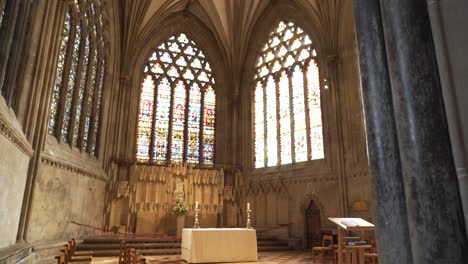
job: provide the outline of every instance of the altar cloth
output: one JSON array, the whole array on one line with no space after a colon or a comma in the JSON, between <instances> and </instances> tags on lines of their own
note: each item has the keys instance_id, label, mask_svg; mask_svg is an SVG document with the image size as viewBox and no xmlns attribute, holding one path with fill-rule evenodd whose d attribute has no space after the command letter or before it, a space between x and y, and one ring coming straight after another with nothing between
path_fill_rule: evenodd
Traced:
<instances>
[{"instance_id":1,"label":"altar cloth","mask_svg":"<svg viewBox=\"0 0 468 264\"><path fill-rule=\"evenodd\" d=\"M254 229L236 228L198 228L200 229L185 228L182 233L181 254L182 259L190 263L226 262L242 262L257 261L257 245L256 232Z\"/></svg>"}]
</instances>

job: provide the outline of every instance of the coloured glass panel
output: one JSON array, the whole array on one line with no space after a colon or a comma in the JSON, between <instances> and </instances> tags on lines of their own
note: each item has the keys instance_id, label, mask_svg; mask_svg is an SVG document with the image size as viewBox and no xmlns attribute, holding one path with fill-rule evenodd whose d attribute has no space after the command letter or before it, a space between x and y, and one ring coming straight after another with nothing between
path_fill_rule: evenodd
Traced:
<instances>
[{"instance_id":1,"label":"coloured glass panel","mask_svg":"<svg viewBox=\"0 0 468 264\"><path fill-rule=\"evenodd\" d=\"M188 163L197 164L199 163L199 155L200 151L199 147L200 139L200 133L201 97L201 92L198 83L193 83L190 90L189 97L189 110L187 120L187 155L186 159Z\"/></svg>"},{"instance_id":2,"label":"coloured glass panel","mask_svg":"<svg viewBox=\"0 0 468 264\"><path fill-rule=\"evenodd\" d=\"M155 85L154 81L150 75L147 75L142 84L141 92L140 96L139 117L138 121L137 146L137 158L142 161L147 160L150 158L149 154L152 124L153 120L153 113L154 91Z\"/></svg>"},{"instance_id":3,"label":"coloured glass panel","mask_svg":"<svg viewBox=\"0 0 468 264\"><path fill-rule=\"evenodd\" d=\"M157 105L155 120L154 145L154 156L153 160L158 163L162 163L167 160L166 156L168 148L170 117L171 101L171 88L168 79L164 77L158 84Z\"/></svg>"},{"instance_id":4,"label":"coloured glass panel","mask_svg":"<svg viewBox=\"0 0 468 264\"><path fill-rule=\"evenodd\" d=\"M183 81L178 81L175 86L174 91L174 95L172 105L172 113L171 148L171 161L176 163L183 161L184 143L184 139L185 137L184 133L185 121L186 93L186 89L185 85Z\"/></svg>"},{"instance_id":5,"label":"coloured glass panel","mask_svg":"<svg viewBox=\"0 0 468 264\"><path fill-rule=\"evenodd\" d=\"M105 61L100 62L101 71L99 77L99 82L97 88L98 88L97 92L96 107L94 122L93 131L93 143L91 146L91 154L97 156L96 150L99 127L101 114L101 110L102 98L104 84L105 66Z\"/></svg>"},{"instance_id":6,"label":"coloured glass panel","mask_svg":"<svg viewBox=\"0 0 468 264\"><path fill-rule=\"evenodd\" d=\"M319 71L318 67L314 60L310 60L307 70L307 85L308 95L309 113L310 125L311 129L310 133L311 151L312 151L311 156L312 159L322 159L324 156L323 137L322 118L321 109L320 94Z\"/></svg>"},{"instance_id":7,"label":"coloured glass panel","mask_svg":"<svg viewBox=\"0 0 468 264\"><path fill-rule=\"evenodd\" d=\"M296 66L292 74L292 82L293 103L294 125L294 141L295 161L298 162L305 161L308 159L307 154L307 138L306 115L305 105L304 84L304 77L302 69L298 66Z\"/></svg>"},{"instance_id":8,"label":"coloured glass panel","mask_svg":"<svg viewBox=\"0 0 468 264\"><path fill-rule=\"evenodd\" d=\"M289 83L289 79L286 72L282 71L279 83L279 114L280 136L280 160L281 164L288 164L292 162L291 139L291 121L290 102Z\"/></svg>"},{"instance_id":9,"label":"coloured glass panel","mask_svg":"<svg viewBox=\"0 0 468 264\"><path fill-rule=\"evenodd\" d=\"M255 92L255 167L260 168L265 166L265 150L264 119L264 95L262 83L258 80Z\"/></svg>"},{"instance_id":10,"label":"coloured glass panel","mask_svg":"<svg viewBox=\"0 0 468 264\"><path fill-rule=\"evenodd\" d=\"M57 110L58 104L60 97L60 90L62 86L63 74L65 61L67 56L67 51L68 41L70 37L70 22L71 16L70 11L66 13L63 29L61 35L60 50L59 50L57 67L56 72L54 86L52 94L50 110L50 115L48 129L48 134L54 135L55 131L55 124L57 116Z\"/></svg>"},{"instance_id":11,"label":"coloured glass panel","mask_svg":"<svg viewBox=\"0 0 468 264\"><path fill-rule=\"evenodd\" d=\"M205 92L204 99L204 105L203 109L204 113L203 130L203 164L206 166L212 166L214 163L214 157L215 135L215 124L216 98L214 90L212 86L208 86Z\"/></svg>"},{"instance_id":12,"label":"coloured glass panel","mask_svg":"<svg viewBox=\"0 0 468 264\"><path fill-rule=\"evenodd\" d=\"M88 108L87 106L84 126L83 145L83 149L86 150L88 149L90 128L91 124L90 124L92 116L92 109L93 101L96 99L94 98L95 92L95 88L97 69L97 58L98 54L96 53L95 53L92 60L91 67L91 76L88 76L91 78L89 84L89 94L87 98L87 102ZM93 144L92 141L91 144Z\"/></svg>"},{"instance_id":13,"label":"coloured glass panel","mask_svg":"<svg viewBox=\"0 0 468 264\"><path fill-rule=\"evenodd\" d=\"M154 148L149 161L158 163L175 162L184 162L207 165L214 164L214 131L215 101L210 102L210 98L215 98L214 87L215 80L211 73L212 69L204 54L186 34L182 33L172 36L162 43L152 52L144 69L145 74L151 74L156 81L156 97L153 103L156 107L154 119L154 137L150 143L153 142ZM148 160L140 160L136 158L142 163Z\"/></svg>"},{"instance_id":14,"label":"coloured glass panel","mask_svg":"<svg viewBox=\"0 0 468 264\"><path fill-rule=\"evenodd\" d=\"M80 128L81 116L83 109L83 99L86 85L89 59L90 51L90 42L89 37L86 37L83 49L83 57L82 64L83 62L81 73L81 78L79 86L78 95L76 105L77 109L75 115L75 124L73 134L73 145L77 146L77 141ZM88 135L83 135L86 137Z\"/></svg>"},{"instance_id":15,"label":"coloured glass panel","mask_svg":"<svg viewBox=\"0 0 468 264\"><path fill-rule=\"evenodd\" d=\"M312 44L311 38L300 28L293 23L281 21L270 34L257 59L254 77L255 83L254 104L254 144L255 154L254 163L256 168L261 168L296 162L306 161L310 159L324 159L322 116L320 104L320 90L318 68L315 62L317 54ZM305 64L313 60L313 68ZM265 119L262 126L262 112ZM265 89L261 89L263 83L265 83ZM260 95L264 96L264 100L260 100ZM262 157L262 153L266 153L266 157Z\"/></svg>"},{"instance_id":16,"label":"coloured glass panel","mask_svg":"<svg viewBox=\"0 0 468 264\"><path fill-rule=\"evenodd\" d=\"M278 140L277 133L278 135L277 122L277 114L276 91L276 83L271 75L268 79L266 87L266 111L267 133L267 166L274 166L278 164Z\"/></svg>"},{"instance_id":17,"label":"coloured glass panel","mask_svg":"<svg viewBox=\"0 0 468 264\"><path fill-rule=\"evenodd\" d=\"M65 107L63 123L62 130L62 140L68 143L69 141L68 137L70 121L71 121L71 114L73 99L74 92L76 79L78 73L78 69L79 51L81 39L81 28L82 30L81 24L76 25L75 40L73 46L73 50L71 62L71 67L69 75L68 85L65 100Z\"/></svg>"}]
</instances>

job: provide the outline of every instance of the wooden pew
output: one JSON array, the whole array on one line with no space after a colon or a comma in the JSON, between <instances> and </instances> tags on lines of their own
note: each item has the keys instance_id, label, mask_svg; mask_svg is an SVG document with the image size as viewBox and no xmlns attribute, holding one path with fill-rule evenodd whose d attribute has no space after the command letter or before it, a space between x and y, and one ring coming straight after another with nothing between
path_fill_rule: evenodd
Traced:
<instances>
[{"instance_id":1,"label":"wooden pew","mask_svg":"<svg viewBox=\"0 0 468 264\"><path fill-rule=\"evenodd\" d=\"M87 252L83 252L83 254L82 255L76 254L76 240L75 242L73 238L64 246L63 253L58 256L56 256L57 262L57 264L79 263L92 263L92 253L91 251L91 255Z\"/></svg>"}]
</instances>

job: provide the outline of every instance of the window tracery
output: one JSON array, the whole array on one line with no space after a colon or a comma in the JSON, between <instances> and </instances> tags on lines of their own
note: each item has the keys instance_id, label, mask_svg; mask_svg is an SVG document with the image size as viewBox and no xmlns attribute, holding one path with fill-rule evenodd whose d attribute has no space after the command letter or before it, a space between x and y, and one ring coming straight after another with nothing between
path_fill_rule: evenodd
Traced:
<instances>
[{"instance_id":1,"label":"window tracery","mask_svg":"<svg viewBox=\"0 0 468 264\"><path fill-rule=\"evenodd\" d=\"M100 3L93 0L88 0L69 4L62 30L57 66L50 107L50 114L48 126L48 133L54 136L61 142L67 143L91 154L96 156L96 148L100 121L104 77L106 69L104 50L105 44L103 33L103 22L102 11L104 7Z\"/></svg>"},{"instance_id":2,"label":"window tracery","mask_svg":"<svg viewBox=\"0 0 468 264\"><path fill-rule=\"evenodd\" d=\"M281 21L275 29L270 34L267 42L263 47L257 58L255 69L254 108L254 133L255 169L324 158L322 115L321 111L319 71L317 64L317 55L310 38L302 29L291 22Z\"/></svg>"},{"instance_id":3,"label":"window tracery","mask_svg":"<svg viewBox=\"0 0 468 264\"><path fill-rule=\"evenodd\" d=\"M214 88L215 82L210 65L203 52L194 41L189 39L184 32L171 37L158 46L152 53L144 69L144 78L141 87L136 146L136 157L139 162L162 164L169 162L184 162L209 166L214 165L215 113L216 97Z\"/></svg>"}]
</instances>

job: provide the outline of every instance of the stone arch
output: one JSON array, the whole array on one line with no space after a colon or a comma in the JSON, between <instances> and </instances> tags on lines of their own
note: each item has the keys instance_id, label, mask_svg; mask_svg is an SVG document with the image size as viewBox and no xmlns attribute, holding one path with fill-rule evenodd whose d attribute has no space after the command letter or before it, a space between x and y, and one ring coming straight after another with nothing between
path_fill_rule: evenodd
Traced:
<instances>
[{"instance_id":1,"label":"stone arch","mask_svg":"<svg viewBox=\"0 0 468 264\"><path fill-rule=\"evenodd\" d=\"M202 23L199 19L189 13L179 12L169 16L163 21L155 25L151 24L145 26L142 31L130 54L128 64L123 74L127 76L126 84L130 95L131 101L127 107L129 116L126 126L128 136L124 139L129 141L129 147L126 152L127 158L134 160L134 153L136 142L137 120L140 86L143 75L143 68L151 52L160 43L175 34L184 33L198 45L204 52L213 69L213 74L216 80L215 88L216 94L216 119L220 121L216 123L215 154L215 159L216 163L227 163L231 147L227 139L231 137L232 129L229 128L231 117L228 111L229 107L230 89L230 83L227 78L227 70L225 56L212 33L207 26Z\"/></svg>"},{"instance_id":2,"label":"stone arch","mask_svg":"<svg viewBox=\"0 0 468 264\"><path fill-rule=\"evenodd\" d=\"M303 29L311 38L318 53L317 60L320 72L320 76L328 76L327 57L328 51L330 46L322 32L320 24L313 22L317 21L317 14L309 14L299 3L292 1L273 1L270 5L259 18L252 30L253 34L250 39L243 66L243 71L241 81L240 99L243 116L243 131L242 135L246 135L241 140L243 143L240 151L244 153L242 162L246 168L254 168L253 160L254 152L254 147L252 139L254 135L252 114L254 105L252 104L254 82L255 64L257 57L268 38L269 34L279 22L283 20L292 22ZM323 123L323 130L325 159L321 160L308 161L307 163L314 167L313 171L319 171L319 170L332 167L330 158L331 154L331 145L328 139L333 137L328 135L332 120L329 113L333 112L335 106L331 103L323 103L322 107ZM296 168L304 165L300 164L293 164L289 167ZM321 84L324 78L321 78Z\"/></svg>"}]
</instances>

